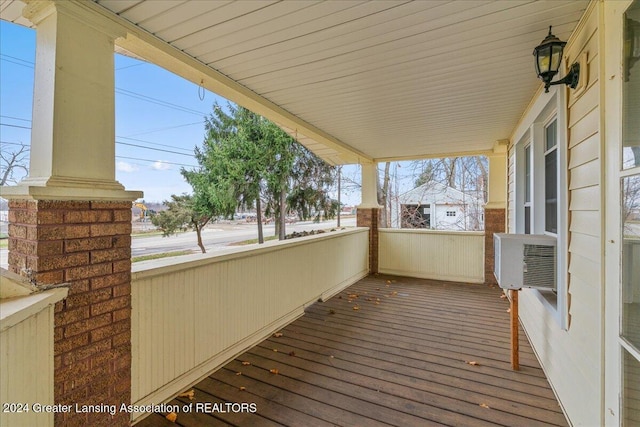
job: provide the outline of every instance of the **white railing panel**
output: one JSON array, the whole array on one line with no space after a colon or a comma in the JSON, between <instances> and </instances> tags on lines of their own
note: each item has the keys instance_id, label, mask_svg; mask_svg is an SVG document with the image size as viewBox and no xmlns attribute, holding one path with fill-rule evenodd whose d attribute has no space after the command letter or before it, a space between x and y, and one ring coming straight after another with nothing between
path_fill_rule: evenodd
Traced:
<instances>
[{"instance_id":1,"label":"white railing panel","mask_svg":"<svg viewBox=\"0 0 640 427\"><path fill-rule=\"evenodd\" d=\"M484 283L484 232L466 232L404 229L379 229L379 271L382 273L430 279L476 283Z\"/></svg>"},{"instance_id":2,"label":"white railing panel","mask_svg":"<svg viewBox=\"0 0 640 427\"><path fill-rule=\"evenodd\" d=\"M54 404L54 352L53 348L54 334L54 304L67 295L67 289L57 289L29 295L0 300L0 404L0 426L53 426L53 413L37 410L44 406ZM9 280L5 276L1 280Z\"/></svg>"},{"instance_id":3,"label":"white railing panel","mask_svg":"<svg viewBox=\"0 0 640 427\"><path fill-rule=\"evenodd\" d=\"M135 266L132 278L132 401L137 404L162 403L242 351L256 343L302 314L304 306L334 293L350 285L368 274L368 228L328 233L284 242L273 242L257 247L218 254L181 257L180 262L159 260Z\"/></svg>"}]
</instances>

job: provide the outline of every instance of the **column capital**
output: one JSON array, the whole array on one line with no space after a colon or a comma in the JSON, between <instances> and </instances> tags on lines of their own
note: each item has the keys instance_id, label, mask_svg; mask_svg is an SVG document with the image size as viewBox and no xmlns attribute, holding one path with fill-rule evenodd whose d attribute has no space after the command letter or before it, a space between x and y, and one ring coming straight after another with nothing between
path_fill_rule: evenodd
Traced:
<instances>
[{"instance_id":1,"label":"column capital","mask_svg":"<svg viewBox=\"0 0 640 427\"><path fill-rule=\"evenodd\" d=\"M508 152L509 143L509 139L500 139L502 140L497 140L494 144L492 148L492 152L486 156L489 156L487 157L500 156L506 156Z\"/></svg>"},{"instance_id":2,"label":"column capital","mask_svg":"<svg viewBox=\"0 0 640 427\"><path fill-rule=\"evenodd\" d=\"M127 30L116 22L98 14L97 14L81 2L69 1L37 0L24 0L27 4L23 10L22 15L33 23L36 27L56 12L61 13L97 30L108 35L114 39L127 36Z\"/></svg>"},{"instance_id":3,"label":"column capital","mask_svg":"<svg viewBox=\"0 0 640 427\"><path fill-rule=\"evenodd\" d=\"M362 185L361 190L362 197L361 204L357 206L358 209L371 208L382 208L378 203L377 195L378 175L377 163L373 162L371 163L367 163L361 164Z\"/></svg>"}]
</instances>

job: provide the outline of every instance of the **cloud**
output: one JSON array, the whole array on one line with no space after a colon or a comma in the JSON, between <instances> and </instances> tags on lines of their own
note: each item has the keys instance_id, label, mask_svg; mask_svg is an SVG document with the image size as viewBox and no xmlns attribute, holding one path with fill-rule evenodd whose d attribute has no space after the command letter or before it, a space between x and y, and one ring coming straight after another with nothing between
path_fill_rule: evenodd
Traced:
<instances>
[{"instance_id":1,"label":"cloud","mask_svg":"<svg viewBox=\"0 0 640 427\"><path fill-rule=\"evenodd\" d=\"M167 170L171 169L171 165L167 164L166 161L160 160L158 160L151 165L151 168L155 170Z\"/></svg>"},{"instance_id":2,"label":"cloud","mask_svg":"<svg viewBox=\"0 0 640 427\"><path fill-rule=\"evenodd\" d=\"M129 173L138 171L138 166L133 164L128 163L123 161L118 161L116 167L118 171L125 172Z\"/></svg>"}]
</instances>

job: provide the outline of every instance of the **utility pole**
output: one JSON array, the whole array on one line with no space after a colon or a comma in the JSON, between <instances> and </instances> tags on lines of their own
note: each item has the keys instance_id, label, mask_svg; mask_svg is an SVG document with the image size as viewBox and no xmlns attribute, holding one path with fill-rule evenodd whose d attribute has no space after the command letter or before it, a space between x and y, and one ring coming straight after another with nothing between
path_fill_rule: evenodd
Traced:
<instances>
[{"instance_id":1,"label":"utility pole","mask_svg":"<svg viewBox=\"0 0 640 427\"><path fill-rule=\"evenodd\" d=\"M338 196L337 194L338 200L338 204L337 223L338 229L341 225L340 220L341 222L341 171L342 165L338 166L338 190L337 188Z\"/></svg>"}]
</instances>

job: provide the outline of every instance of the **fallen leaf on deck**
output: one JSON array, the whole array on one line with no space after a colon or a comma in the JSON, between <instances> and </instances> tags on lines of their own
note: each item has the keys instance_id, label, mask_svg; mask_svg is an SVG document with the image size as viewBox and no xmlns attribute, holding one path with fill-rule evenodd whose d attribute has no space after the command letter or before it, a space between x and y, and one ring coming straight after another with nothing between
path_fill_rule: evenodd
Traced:
<instances>
[{"instance_id":1,"label":"fallen leaf on deck","mask_svg":"<svg viewBox=\"0 0 640 427\"><path fill-rule=\"evenodd\" d=\"M273 349L274 352L278 352L278 349Z\"/></svg>"},{"instance_id":2,"label":"fallen leaf on deck","mask_svg":"<svg viewBox=\"0 0 640 427\"><path fill-rule=\"evenodd\" d=\"M389 280L385 281L389 284L392 282Z\"/></svg>"},{"instance_id":3,"label":"fallen leaf on deck","mask_svg":"<svg viewBox=\"0 0 640 427\"><path fill-rule=\"evenodd\" d=\"M393 295L397 295L398 292L397 291L393 291L392 294Z\"/></svg>"},{"instance_id":4,"label":"fallen leaf on deck","mask_svg":"<svg viewBox=\"0 0 640 427\"><path fill-rule=\"evenodd\" d=\"M353 310L357 310L355 311L359 310L359 308L357 305L353 307Z\"/></svg>"},{"instance_id":5,"label":"fallen leaf on deck","mask_svg":"<svg viewBox=\"0 0 640 427\"><path fill-rule=\"evenodd\" d=\"M381 303L378 301L376 301L375 304L378 305Z\"/></svg>"},{"instance_id":6,"label":"fallen leaf on deck","mask_svg":"<svg viewBox=\"0 0 640 427\"><path fill-rule=\"evenodd\" d=\"M278 338L283 336L283 333L279 332L277 332L273 334L273 338L274 337Z\"/></svg>"},{"instance_id":7,"label":"fallen leaf on deck","mask_svg":"<svg viewBox=\"0 0 640 427\"><path fill-rule=\"evenodd\" d=\"M475 361L466 361L467 364L475 366L479 365L479 363Z\"/></svg>"},{"instance_id":8,"label":"fallen leaf on deck","mask_svg":"<svg viewBox=\"0 0 640 427\"><path fill-rule=\"evenodd\" d=\"M177 414L174 412L170 412L172 413L168 413L165 418L171 422L175 422L177 418Z\"/></svg>"},{"instance_id":9,"label":"fallen leaf on deck","mask_svg":"<svg viewBox=\"0 0 640 427\"><path fill-rule=\"evenodd\" d=\"M274 369L276 368L272 369L269 372L275 375L278 375L279 373L278 369Z\"/></svg>"},{"instance_id":10,"label":"fallen leaf on deck","mask_svg":"<svg viewBox=\"0 0 640 427\"><path fill-rule=\"evenodd\" d=\"M334 315L336 313L335 310L331 309L329 312L329 314Z\"/></svg>"},{"instance_id":11,"label":"fallen leaf on deck","mask_svg":"<svg viewBox=\"0 0 640 427\"><path fill-rule=\"evenodd\" d=\"M506 294L501 294L500 297L502 299L506 299L507 298Z\"/></svg>"},{"instance_id":12,"label":"fallen leaf on deck","mask_svg":"<svg viewBox=\"0 0 640 427\"><path fill-rule=\"evenodd\" d=\"M245 391L246 389L246 387L242 386L240 387L239 388L240 391Z\"/></svg>"},{"instance_id":13,"label":"fallen leaf on deck","mask_svg":"<svg viewBox=\"0 0 640 427\"><path fill-rule=\"evenodd\" d=\"M491 408L487 405L488 404L482 403L478 406L488 409L489 409Z\"/></svg>"},{"instance_id":14,"label":"fallen leaf on deck","mask_svg":"<svg viewBox=\"0 0 640 427\"><path fill-rule=\"evenodd\" d=\"M182 393L177 396L180 397L185 397L190 399L188 400L193 400L195 394L193 389Z\"/></svg>"},{"instance_id":15,"label":"fallen leaf on deck","mask_svg":"<svg viewBox=\"0 0 640 427\"><path fill-rule=\"evenodd\" d=\"M511 309L509 308L505 311L508 313L512 312L511 311Z\"/></svg>"},{"instance_id":16,"label":"fallen leaf on deck","mask_svg":"<svg viewBox=\"0 0 640 427\"><path fill-rule=\"evenodd\" d=\"M341 294L339 297L338 295L338 299L342 299L342 298Z\"/></svg>"},{"instance_id":17,"label":"fallen leaf on deck","mask_svg":"<svg viewBox=\"0 0 640 427\"><path fill-rule=\"evenodd\" d=\"M234 375L238 376L242 375L242 372L236 372L236 374Z\"/></svg>"},{"instance_id":18,"label":"fallen leaf on deck","mask_svg":"<svg viewBox=\"0 0 640 427\"><path fill-rule=\"evenodd\" d=\"M247 361L243 361L241 362L243 366L247 366L251 365L251 362Z\"/></svg>"},{"instance_id":19,"label":"fallen leaf on deck","mask_svg":"<svg viewBox=\"0 0 640 427\"><path fill-rule=\"evenodd\" d=\"M349 297L350 298L354 299L360 297L356 294L350 294Z\"/></svg>"},{"instance_id":20,"label":"fallen leaf on deck","mask_svg":"<svg viewBox=\"0 0 640 427\"><path fill-rule=\"evenodd\" d=\"M295 356L295 352L293 351L291 351L287 354L290 356Z\"/></svg>"}]
</instances>

